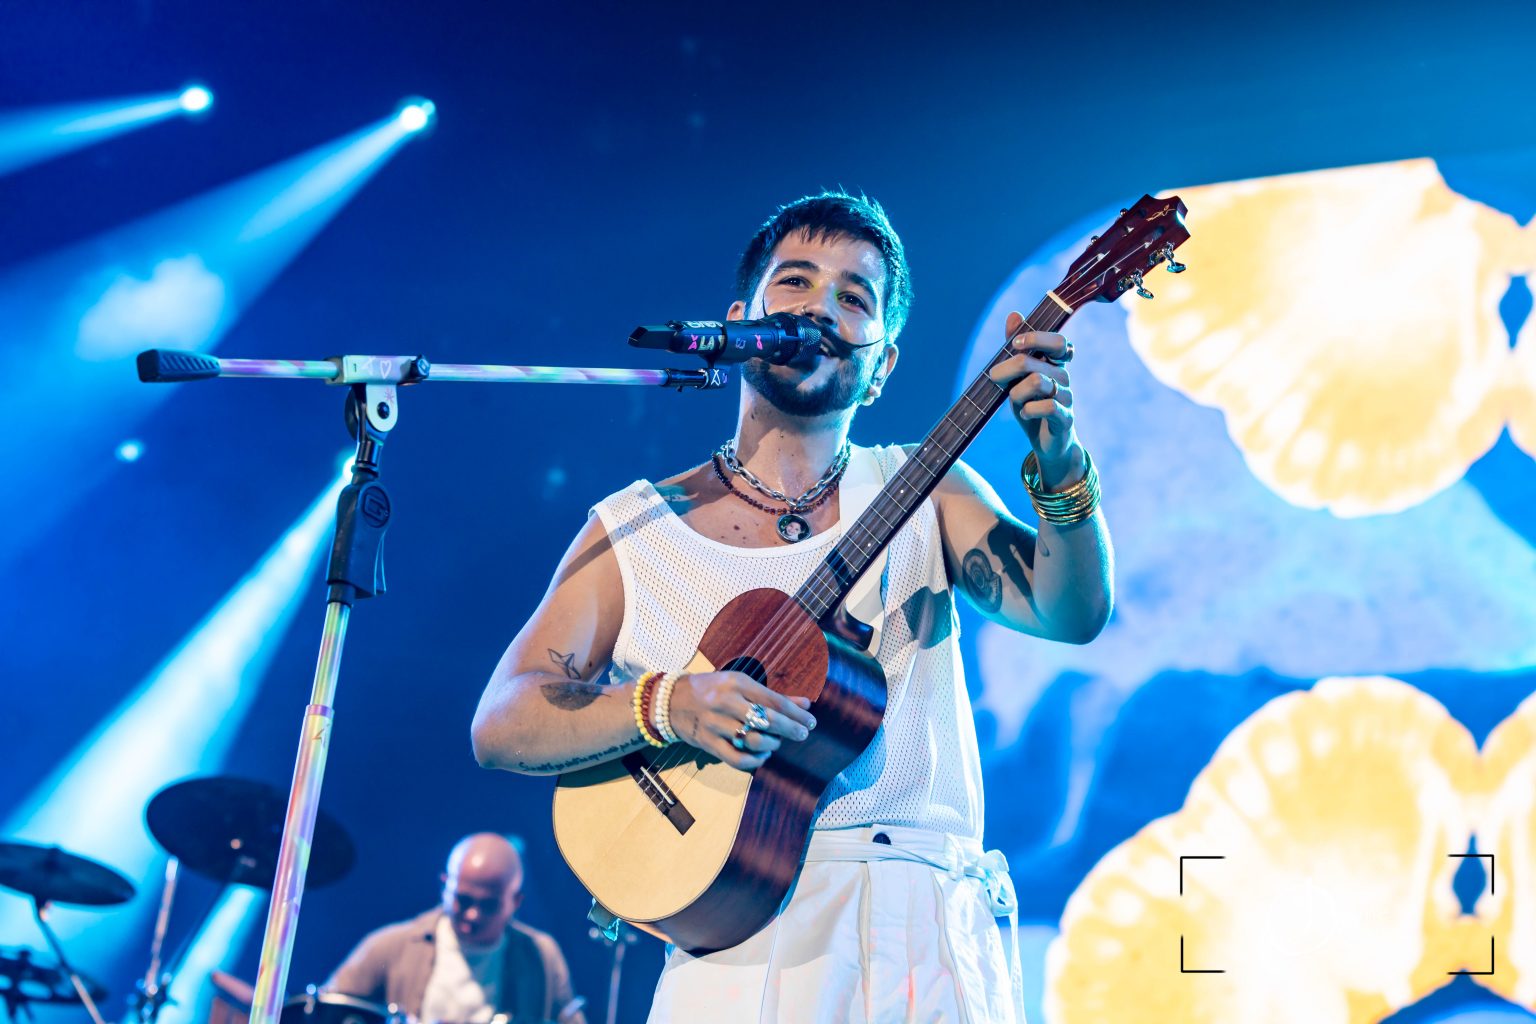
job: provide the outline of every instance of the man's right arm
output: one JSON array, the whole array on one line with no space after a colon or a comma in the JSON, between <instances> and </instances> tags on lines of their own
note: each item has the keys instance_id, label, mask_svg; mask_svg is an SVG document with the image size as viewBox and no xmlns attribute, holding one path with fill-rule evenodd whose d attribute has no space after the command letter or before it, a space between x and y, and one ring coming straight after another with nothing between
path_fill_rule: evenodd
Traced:
<instances>
[{"instance_id":1,"label":"man's right arm","mask_svg":"<svg viewBox=\"0 0 1536 1024\"><path fill-rule=\"evenodd\" d=\"M573 541L539 607L505 652L483 694L472 725L473 751L482 766L535 775L557 774L610 760L646 746L633 715L634 680L614 685L606 682L624 612L623 584L618 562L601 521L593 517ZM681 740L743 771L760 767L785 740L802 741L815 724L807 698L785 698L740 672L707 672L679 675L671 695L670 720ZM769 727L746 734L742 747L733 746L733 739L753 706L764 709Z\"/></svg>"},{"instance_id":2,"label":"man's right arm","mask_svg":"<svg viewBox=\"0 0 1536 1024\"><path fill-rule=\"evenodd\" d=\"M611 684L606 681L625 605L618 562L601 521L593 515L567 550L541 603L507 649L482 695L471 729L475 754L482 766L538 775L559 773L607 760L646 746L636 727L631 703L634 683Z\"/></svg>"}]
</instances>

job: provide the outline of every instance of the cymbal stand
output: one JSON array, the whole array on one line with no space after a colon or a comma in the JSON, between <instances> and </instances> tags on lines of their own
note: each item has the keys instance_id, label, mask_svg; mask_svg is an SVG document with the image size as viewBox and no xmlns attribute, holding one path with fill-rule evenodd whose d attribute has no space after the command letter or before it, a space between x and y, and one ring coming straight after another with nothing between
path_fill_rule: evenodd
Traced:
<instances>
[{"instance_id":1,"label":"cymbal stand","mask_svg":"<svg viewBox=\"0 0 1536 1024\"><path fill-rule=\"evenodd\" d=\"M621 921L615 921L615 927L607 928L589 928L589 936L592 940L603 943L612 949L612 955L606 1013L606 1024L616 1024L623 964L627 947L638 941L638 936L634 930Z\"/></svg>"},{"instance_id":2,"label":"cymbal stand","mask_svg":"<svg viewBox=\"0 0 1536 1024\"><path fill-rule=\"evenodd\" d=\"M398 419L398 387L430 380L508 383L566 383L657 386L711 391L723 387L729 378L723 369L675 370L432 364L423 356L345 355L322 360L225 359L194 352L148 350L137 356L138 376L148 384L227 377L315 379L348 386L346 420L357 445L350 482L340 495L328 574L327 605L311 695L304 717L249 1019L250 1024L279 1024L334 715L333 704L352 603L384 593L383 539L391 514L389 495L379 480L382 447Z\"/></svg>"},{"instance_id":3,"label":"cymbal stand","mask_svg":"<svg viewBox=\"0 0 1536 1024\"><path fill-rule=\"evenodd\" d=\"M46 920L46 912L50 903L34 895L32 899L35 919L58 960L60 967L69 979L77 995L89 1014L94 1024L105 1024L103 1017L80 977L68 960L58 937Z\"/></svg>"},{"instance_id":4,"label":"cymbal stand","mask_svg":"<svg viewBox=\"0 0 1536 1024\"><path fill-rule=\"evenodd\" d=\"M171 856L166 863L165 880L151 946L150 963L145 975L138 983L137 992L131 998L131 1011L135 1019L148 1022L157 1020L160 1011L168 1000L173 971L162 971L162 954L179 872L179 859Z\"/></svg>"}]
</instances>

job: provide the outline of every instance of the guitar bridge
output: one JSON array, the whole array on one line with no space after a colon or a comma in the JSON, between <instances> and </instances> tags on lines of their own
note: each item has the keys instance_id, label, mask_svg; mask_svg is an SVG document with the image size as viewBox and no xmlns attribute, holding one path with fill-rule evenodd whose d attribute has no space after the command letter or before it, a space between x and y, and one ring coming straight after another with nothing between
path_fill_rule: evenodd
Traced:
<instances>
[{"instance_id":1,"label":"guitar bridge","mask_svg":"<svg viewBox=\"0 0 1536 1024\"><path fill-rule=\"evenodd\" d=\"M642 754L636 752L622 757L621 762L641 789L664 816L670 821L680 834L685 834L693 824L695 820L681 803L662 777L655 771Z\"/></svg>"}]
</instances>

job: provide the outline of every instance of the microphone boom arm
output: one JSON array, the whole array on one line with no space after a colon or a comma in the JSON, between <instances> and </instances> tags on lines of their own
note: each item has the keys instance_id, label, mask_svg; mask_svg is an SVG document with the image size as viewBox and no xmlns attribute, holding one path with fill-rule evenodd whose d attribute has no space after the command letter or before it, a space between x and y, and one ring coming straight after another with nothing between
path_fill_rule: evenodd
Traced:
<instances>
[{"instance_id":1,"label":"microphone boom arm","mask_svg":"<svg viewBox=\"0 0 1536 1024\"><path fill-rule=\"evenodd\" d=\"M137 356L138 379L146 383L171 383L225 377L321 380L330 384L416 384L431 381L445 382L594 384L675 387L679 390L717 390L730 380L726 370L713 367L701 369L638 369L480 364L433 364L423 356L346 355L317 360L245 359L216 357L202 353L151 348Z\"/></svg>"}]
</instances>

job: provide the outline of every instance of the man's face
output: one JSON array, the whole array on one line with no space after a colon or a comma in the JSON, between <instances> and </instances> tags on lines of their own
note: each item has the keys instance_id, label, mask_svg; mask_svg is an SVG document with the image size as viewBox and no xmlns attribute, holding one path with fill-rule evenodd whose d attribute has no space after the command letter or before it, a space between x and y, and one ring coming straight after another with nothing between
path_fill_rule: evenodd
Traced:
<instances>
[{"instance_id":1,"label":"man's face","mask_svg":"<svg viewBox=\"0 0 1536 1024\"><path fill-rule=\"evenodd\" d=\"M759 317L778 312L799 313L832 330L851 347L884 340L885 265L879 250L868 242L838 235L811 238L801 231L785 237L776 248L749 307L737 302L731 307L730 318ZM845 411L864 401L872 378L886 363L885 344L849 349L827 340L821 348L803 352L789 365L776 366L754 359L743 365L743 380L778 409L793 415L810 417Z\"/></svg>"},{"instance_id":2,"label":"man's face","mask_svg":"<svg viewBox=\"0 0 1536 1024\"><path fill-rule=\"evenodd\" d=\"M508 885L504 878L493 877L479 878L471 870L444 876L443 909L450 919L456 935L462 944L484 947L498 943L521 901L521 894L516 884Z\"/></svg>"}]
</instances>

